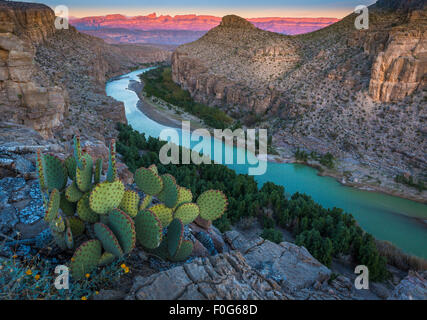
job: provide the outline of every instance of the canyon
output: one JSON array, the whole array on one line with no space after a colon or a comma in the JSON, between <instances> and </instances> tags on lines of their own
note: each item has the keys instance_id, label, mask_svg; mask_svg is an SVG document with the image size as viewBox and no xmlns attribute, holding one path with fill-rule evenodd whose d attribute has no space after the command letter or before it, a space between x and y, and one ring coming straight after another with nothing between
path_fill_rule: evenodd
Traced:
<instances>
[{"instance_id":1,"label":"canyon","mask_svg":"<svg viewBox=\"0 0 427 320\"><path fill-rule=\"evenodd\" d=\"M369 9L370 26L368 30L358 30L353 26L357 14L351 14L339 22L318 31L302 35L288 36L259 29L248 21L236 16L225 16L218 27L213 28L199 40L178 47L172 55L172 73L174 81L189 91L194 100L222 109L247 127L266 127L273 135L273 143L281 154L281 159L292 159L292 150L299 148L308 152L331 153L338 159L334 172L325 173L339 178L344 183L384 191L422 201L427 201L427 193L395 183L394 176L403 174L425 182L425 171L427 166L425 121L426 117L427 13L424 1L414 1L408 6L405 1L392 2L379 1Z\"/></svg>"},{"instance_id":2,"label":"canyon","mask_svg":"<svg viewBox=\"0 0 427 320\"><path fill-rule=\"evenodd\" d=\"M175 80L190 91L195 99L223 108L235 117L241 117L244 122L277 125L279 129L273 136L277 144L286 142L281 136L289 123L309 112L300 108L306 101L302 95L317 94L328 79L332 79L331 95L342 89L345 95L352 84L360 85L364 95L359 99L379 99L378 105L392 101L388 108L401 106L395 99L411 99L401 125L421 127L424 116L416 111L421 97L419 91L424 79L413 75L413 70L419 70L425 65L416 61L423 58L423 45L414 40L411 45L399 46L402 36L388 37L388 29L380 30L368 42L355 36L347 40L344 32L336 34L328 29L323 33L331 36L321 48L317 49L320 40L308 35L301 40L258 29L246 20L236 17L226 17L187 52L188 44L172 53L174 46L107 43L101 39L79 32L75 27L59 30L54 28L55 15L49 7L42 4L0 1L0 174L0 236L2 240L16 242L16 246L0 246L0 278L9 280L10 270L2 266L9 261L34 261L32 254L37 251L37 257L58 264L58 258L65 261L53 243L44 217L45 211L36 174L36 150L53 153L62 160L71 151L72 137L77 134L82 138L84 150L108 163L108 142L119 135L115 123L127 123L124 104L106 95L104 83L128 72L161 63L171 63ZM237 228L222 234L216 227L195 221L187 230L194 242L193 259L184 264L161 264L139 246L134 250L127 261L132 271L122 277L115 287L101 288L92 299L323 299L410 299L426 299L427 272L405 272L392 267L392 278L385 284L373 283L370 292L355 290L353 283L355 276L351 265L338 275L315 259L305 248L286 241L277 244L259 237L259 226L255 223L249 231ZM121 155L117 153L117 169L119 177L130 188L133 179ZM288 99L294 94L286 94L287 86L273 76L279 71L295 83L295 100ZM359 67L355 80L347 77L355 72L346 64L352 53L357 53L354 62L367 61ZM396 77L390 74L396 67L394 52L399 49L406 58L398 64L403 76ZM369 76L368 69L390 43L390 48L377 63L376 76ZM354 41L343 53L331 43L340 38L343 43ZM423 12L411 11L411 18L419 25L425 22ZM339 146L341 137L335 142L327 141L320 145L329 150ZM307 79L302 69L313 77L323 75L318 82L311 81L304 86ZM423 149L424 139L415 135L410 138ZM296 124L294 141L304 141ZM202 233L212 241L207 244L197 238ZM419 151L412 151L420 160L421 168L425 161ZM325 65L310 64L313 57L319 58ZM326 112L337 111L334 120L343 116L338 108ZM221 58L230 63L230 70L226 70ZM384 37L380 47L376 47L378 37ZM384 118L396 126L395 118ZM218 254L210 256L212 245ZM423 41L423 33L413 33ZM206 51L207 44L212 51L209 57ZM328 127L331 133L340 131ZM372 88L378 88L369 93L372 79ZM224 40L224 32L230 39ZM47 257L42 255L49 249Z\"/></svg>"}]
</instances>

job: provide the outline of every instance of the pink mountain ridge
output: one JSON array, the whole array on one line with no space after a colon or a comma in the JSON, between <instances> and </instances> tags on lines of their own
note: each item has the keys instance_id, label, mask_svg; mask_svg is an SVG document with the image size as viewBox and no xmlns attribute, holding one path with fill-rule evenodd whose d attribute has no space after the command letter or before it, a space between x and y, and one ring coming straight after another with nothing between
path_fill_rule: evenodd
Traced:
<instances>
[{"instance_id":1,"label":"pink mountain ridge","mask_svg":"<svg viewBox=\"0 0 427 320\"><path fill-rule=\"evenodd\" d=\"M96 16L70 19L71 24L81 30L92 30L110 28L120 28L134 30L142 30L146 31L155 30L175 30L198 31L206 31L218 25L221 21L221 17L206 15L197 15L193 14L172 16L168 15L163 15L157 16L155 12L145 16L139 16L129 17L119 14L112 14L104 16ZM317 30L339 21L337 18L292 18L270 17L265 17L261 18L254 18L246 19L257 27L266 30L291 35L305 33Z\"/></svg>"}]
</instances>

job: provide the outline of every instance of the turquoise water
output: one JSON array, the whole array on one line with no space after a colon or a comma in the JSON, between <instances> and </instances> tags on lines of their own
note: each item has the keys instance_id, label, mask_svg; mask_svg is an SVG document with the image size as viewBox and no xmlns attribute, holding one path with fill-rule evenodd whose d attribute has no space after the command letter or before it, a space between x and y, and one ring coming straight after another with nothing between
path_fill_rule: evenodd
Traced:
<instances>
[{"instance_id":1,"label":"turquoise water","mask_svg":"<svg viewBox=\"0 0 427 320\"><path fill-rule=\"evenodd\" d=\"M298 191L309 194L316 201L326 207L337 207L342 208L347 212L352 213L362 228L379 239L390 241L406 252L427 258L427 225L415 218L427 219L427 205L408 200L379 193L364 191L340 185L334 178L318 176L315 169L299 164L278 163L268 162L267 171L262 175L254 176L260 186L268 181L284 186L287 193L292 194ZM127 89L130 80L139 81L139 74L150 69L145 69L132 72L106 84L106 94L124 103L128 122L136 130L148 136L159 137L161 131L169 128L150 119L137 108L138 96L132 91ZM248 167L257 167L247 164L243 165L227 165L238 173L248 174ZM246 154L243 150L223 144L223 155L233 152L236 159L237 153ZM182 141L182 130L177 130L179 134L179 144L186 146L194 147L197 142ZM208 148L202 152L208 154L214 159L218 161L217 154ZM247 154L248 161L255 159L253 154ZM211 146L215 145L211 141Z\"/></svg>"}]
</instances>

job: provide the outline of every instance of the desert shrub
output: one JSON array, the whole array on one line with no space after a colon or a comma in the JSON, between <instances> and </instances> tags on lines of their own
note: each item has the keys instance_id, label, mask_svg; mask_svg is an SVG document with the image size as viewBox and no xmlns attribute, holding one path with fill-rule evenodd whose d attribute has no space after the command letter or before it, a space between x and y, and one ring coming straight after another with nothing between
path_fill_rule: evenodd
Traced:
<instances>
[{"instance_id":1,"label":"desert shrub","mask_svg":"<svg viewBox=\"0 0 427 320\"><path fill-rule=\"evenodd\" d=\"M281 231L273 228L265 228L261 234L261 237L265 239L275 243L279 243L283 241L283 235Z\"/></svg>"}]
</instances>

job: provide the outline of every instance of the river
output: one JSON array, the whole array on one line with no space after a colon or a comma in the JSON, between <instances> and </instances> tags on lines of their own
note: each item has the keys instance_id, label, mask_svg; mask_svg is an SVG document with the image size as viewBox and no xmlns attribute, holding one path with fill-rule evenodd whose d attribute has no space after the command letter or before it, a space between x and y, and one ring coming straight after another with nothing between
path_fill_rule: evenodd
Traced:
<instances>
[{"instance_id":1,"label":"river","mask_svg":"<svg viewBox=\"0 0 427 320\"><path fill-rule=\"evenodd\" d=\"M268 162L267 170L264 174L253 176L260 186L268 181L284 186L287 193L292 194L298 191L308 194L316 201L326 207L339 207L352 214L363 229L370 233L378 239L390 241L404 251L427 259L427 205L420 203L376 192L365 191L341 185L335 179L317 175L317 170L307 166L298 164ZM137 108L138 96L132 91L127 88L130 80L140 81L138 75L150 69L141 69L114 79L106 83L106 93L115 99L124 102L128 123L136 130L148 136L159 137L161 131L169 128L156 122L149 118ZM222 144L224 154L231 152L237 157L237 153L245 153L245 151L228 145ZM239 173L248 173L249 165L226 165ZM181 130L178 129L181 145L187 146L185 142L181 141ZM214 160L216 155L210 154ZM249 160L252 155L247 155ZM192 148L196 142L192 142Z\"/></svg>"}]
</instances>

